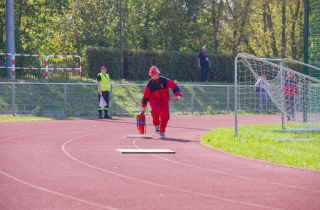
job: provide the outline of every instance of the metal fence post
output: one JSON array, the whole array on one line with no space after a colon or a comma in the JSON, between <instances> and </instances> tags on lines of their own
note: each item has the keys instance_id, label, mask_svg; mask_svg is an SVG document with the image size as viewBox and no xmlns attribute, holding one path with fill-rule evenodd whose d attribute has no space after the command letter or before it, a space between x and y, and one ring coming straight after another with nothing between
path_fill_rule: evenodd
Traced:
<instances>
[{"instance_id":1,"label":"metal fence post","mask_svg":"<svg viewBox=\"0 0 320 210\"><path fill-rule=\"evenodd\" d=\"M15 83L13 83L12 86L12 107L13 105L12 109L13 111L12 110L13 114L12 112L13 116L15 116Z\"/></svg>"},{"instance_id":2,"label":"metal fence post","mask_svg":"<svg viewBox=\"0 0 320 210\"><path fill-rule=\"evenodd\" d=\"M113 108L113 86L111 83L110 94L110 116L112 116Z\"/></svg>"},{"instance_id":3,"label":"metal fence post","mask_svg":"<svg viewBox=\"0 0 320 210\"><path fill-rule=\"evenodd\" d=\"M238 123L237 108L238 104L237 106L237 84L238 86L237 81L237 60L239 56L239 54L235 57L234 66L234 83L235 81L234 90L234 97L235 97L234 101L235 121L235 135L233 136L237 137L238 135Z\"/></svg>"},{"instance_id":4,"label":"metal fence post","mask_svg":"<svg viewBox=\"0 0 320 210\"><path fill-rule=\"evenodd\" d=\"M280 96L281 98L281 110L282 108L281 113L282 127L283 131L285 128L284 113L284 90L282 86L281 88L281 90L282 96ZM280 71L281 75L281 85L283 85L284 81L283 83L283 73L284 72ZM282 60L280 64L280 66L284 66L283 65L284 60Z\"/></svg>"},{"instance_id":5,"label":"metal fence post","mask_svg":"<svg viewBox=\"0 0 320 210\"><path fill-rule=\"evenodd\" d=\"M191 112L193 115L194 103L194 87L195 86L191 85Z\"/></svg>"},{"instance_id":6,"label":"metal fence post","mask_svg":"<svg viewBox=\"0 0 320 210\"><path fill-rule=\"evenodd\" d=\"M64 87L64 116L66 116L66 99L67 95L66 88L67 84L65 82Z\"/></svg>"},{"instance_id":7,"label":"metal fence post","mask_svg":"<svg viewBox=\"0 0 320 210\"><path fill-rule=\"evenodd\" d=\"M227 113L229 113L229 86L227 86Z\"/></svg>"},{"instance_id":8,"label":"metal fence post","mask_svg":"<svg viewBox=\"0 0 320 210\"><path fill-rule=\"evenodd\" d=\"M48 80L48 56L45 56L45 79Z\"/></svg>"}]
</instances>

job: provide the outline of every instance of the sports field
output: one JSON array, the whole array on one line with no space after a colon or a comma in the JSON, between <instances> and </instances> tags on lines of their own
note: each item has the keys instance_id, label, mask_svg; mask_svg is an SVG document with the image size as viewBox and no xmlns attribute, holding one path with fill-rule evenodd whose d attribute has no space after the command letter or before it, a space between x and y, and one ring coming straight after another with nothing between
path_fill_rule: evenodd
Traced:
<instances>
[{"instance_id":1,"label":"sports field","mask_svg":"<svg viewBox=\"0 0 320 210\"><path fill-rule=\"evenodd\" d=\"M234 115L224 116L173 116L169 122L166 139L161 139L154 133L150 118L147 119L147 134L152 135L153 139L126 138L127 135L137 134L135 118L115 118L111 120L100 120L96 119L86 120L68 120L1 123L0 130L0 156L1 162L0 169L1 183L0 209L319 209L320 203L320 171L310 170L280 165L243 157L224 152L201 144L199 140L204 134L214 129L233 126ZM175 154L120 154L116 149L169 149L175 151Z\"/></svg>"}]
</instances>

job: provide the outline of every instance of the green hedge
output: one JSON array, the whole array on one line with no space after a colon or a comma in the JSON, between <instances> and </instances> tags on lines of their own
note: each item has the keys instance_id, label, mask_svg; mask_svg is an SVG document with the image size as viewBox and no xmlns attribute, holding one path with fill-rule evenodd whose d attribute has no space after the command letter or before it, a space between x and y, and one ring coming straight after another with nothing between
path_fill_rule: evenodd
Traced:
<instances>
[{"instance_id":1,"label":"green hedge","mask_svg":"<svg viewBox=\"0 0 320 210\"><path fill-rule=\"evenodd\" d=\"M150 78L148 74L150 68L153 64L158 67L161 73L161 75L171 79L171 80L200 82L201 71L198 66L198 53L190 53L162 51L149 51L124 49L123 52L124 63L123 68L124 79L137 81L142 80L146 80ZM110 75L111 79L121 79L122 75L121 68L121 53L119 49L98 47L90 47L85 49L83 60L84 66L83 64L84 71L89 77L94 78L100 71L101 66L106 66ZM212 67L208 70L207 80L211 82L234 82L234 56L230 55L217 54L211 55L209 54Z\"/></svg>"}]
</instances>

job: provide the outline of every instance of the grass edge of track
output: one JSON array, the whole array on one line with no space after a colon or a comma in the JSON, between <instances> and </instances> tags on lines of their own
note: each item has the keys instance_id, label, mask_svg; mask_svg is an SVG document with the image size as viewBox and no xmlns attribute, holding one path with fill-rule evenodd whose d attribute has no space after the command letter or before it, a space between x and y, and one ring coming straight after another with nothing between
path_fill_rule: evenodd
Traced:
<instances>
[{"instance_id":1,"label":"grass edge of track","mask_svg":"<svg viewBox=\"0 0 320 210\"><path fill-rule=\"evenodd\" d=\"M227 128L223 127L213 130L205 134L200 140L203 144L217 149L226 152L245 157L288 166L316 170L320 170L320 140L296 141L283 141L274 139L272 135L267 133L261 134L259 125L245 125L241 128L251 127L247 138L245 139L237 137L234 137L234 127Z\"/></svg>"}]
</instances>

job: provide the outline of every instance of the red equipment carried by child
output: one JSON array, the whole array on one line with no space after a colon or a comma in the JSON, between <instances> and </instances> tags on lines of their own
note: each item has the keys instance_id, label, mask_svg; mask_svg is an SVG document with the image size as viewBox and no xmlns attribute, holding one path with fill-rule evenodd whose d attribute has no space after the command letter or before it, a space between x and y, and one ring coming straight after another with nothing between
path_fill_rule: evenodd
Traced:
<instances>
[{"instance_id":1,"label":"red equipment carried by child","mask_svg":"<svg viewBox=\"0 0 320 210\"><path fill-rule=\"evenodd\" d=\"M139 134L145 134L146 132L146 120L144 112L140 112L139 115L138 114L136 118L137 122L137 129L139 130Z\"/></svg>"},{"instance_id":2,"label":"red equipment carried by child","mask_svg":"<svg viewBox=\"0 0 320 210\"><path fill-rule=\"evenodd\" d=\"M139 134L145 134L146 132L146 127L147 127L145 115L143 111L142 111L136 116L137 124L137 130L139 130ZM176 98L170 98L170 100L179 100ZM181 99L183 99L182 97Z\"/></svg>"}]
</instances>

